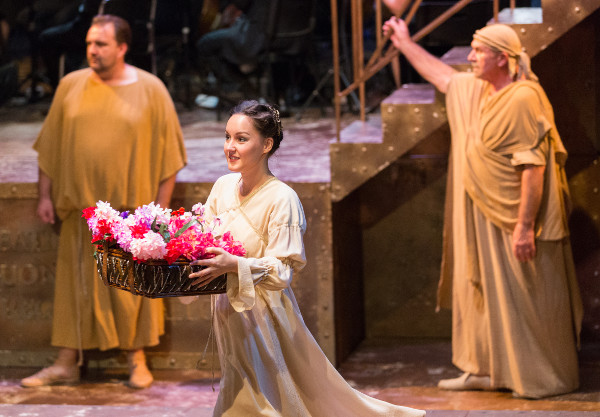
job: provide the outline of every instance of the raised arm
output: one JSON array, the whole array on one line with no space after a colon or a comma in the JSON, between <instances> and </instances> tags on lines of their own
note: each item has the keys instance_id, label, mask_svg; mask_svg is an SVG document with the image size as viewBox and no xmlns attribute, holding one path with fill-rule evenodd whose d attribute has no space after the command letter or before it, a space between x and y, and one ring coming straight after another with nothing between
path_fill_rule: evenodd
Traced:
<instances>
[{"instance_id":1,"label":"raised arm","mask_svg":"<svg viewBox=\"0 0 600 417\"><path fill-rule=\"evenodd\" d=\"M405 56L410 63L421 76L436 87L441 93L446 93L451 76L458 71L443 62L438 58L432 55L411 39L406 23L400 19L393 17L384 24L383 29L385 34L391 33L390 39L395 47Z\"/></svg>"}]
</instances>

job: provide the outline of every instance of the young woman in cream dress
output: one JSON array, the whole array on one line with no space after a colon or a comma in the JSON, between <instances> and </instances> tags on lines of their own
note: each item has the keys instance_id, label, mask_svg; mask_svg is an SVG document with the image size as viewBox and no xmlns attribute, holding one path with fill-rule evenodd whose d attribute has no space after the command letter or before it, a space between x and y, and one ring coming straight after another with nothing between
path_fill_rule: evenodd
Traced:
<instances>
[{"instance_id":1,"label":"young woman in cream dress","mask_svg":"<svg viewBox=\"0 0 600 417\"><path fill-rule=\"evenodd\" d=\"M271 106L247 100L232 109L226 128L224 151L229 169L234 172L217 179L205 204L206 216L219 218L221 222L215 233L230 231L236 239L242 242L247 252L245 257L234 256L219 248L210 249L216 255L213 259L197 260L194 264L208 266L201 271L190 275L196 284L205 284L221 274L227 273L227 293L213 296L214 326L222 374L218 399L213 416L332 417L402 416L407 417L425 416L424 411L393 405L368 396L352 388L330 363L305 325L291 287L292 275L306 264L303 242L306 220L297 194L288 186L273 176L268 167L268 159L278 148L283 137L278 111Z\"/></svg>"}]
</instances>

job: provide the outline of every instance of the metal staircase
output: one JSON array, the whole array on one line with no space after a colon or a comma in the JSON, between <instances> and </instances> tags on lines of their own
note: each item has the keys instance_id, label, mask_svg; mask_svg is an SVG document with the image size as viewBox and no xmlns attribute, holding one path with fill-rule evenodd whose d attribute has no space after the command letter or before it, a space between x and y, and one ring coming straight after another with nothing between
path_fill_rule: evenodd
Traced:
<instances>
[{"instance_id":1,"label":"metal staircase","mask_svg":"<svg viewBox=\"0 0 600 417\"><path fill-rule=\"evenodd\" d=\"M340 133L340 141L330 145L331 163L331 192L333 202L339 202L370 179L447 125L444 96L436 92L433 86L426 84L407 84L395 91L380 104L381 125L377 126L371 121L355 121ZM600 0L542 0L542 8L519 8L502 10L498 16L498 21L512 26L519 34L524 48L532 58L535 72L535 56L550 47L556 40L600 8ZM442 57L445 62L460 70L466 70L470 67L466 59L470 47L455 47ZM360 135L365 135L365 141L360 141ZM374 140L378 135L382 139L378 141Z\"/></svg>"}]
</instances>

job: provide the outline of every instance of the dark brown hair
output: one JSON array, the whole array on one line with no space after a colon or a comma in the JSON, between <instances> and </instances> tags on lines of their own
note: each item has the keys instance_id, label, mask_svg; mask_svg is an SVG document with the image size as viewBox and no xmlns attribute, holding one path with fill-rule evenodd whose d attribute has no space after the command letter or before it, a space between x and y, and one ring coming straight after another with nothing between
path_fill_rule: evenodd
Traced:
<instances>
[{"instance_id":1,"label":"dark brown hair","mask_svg":"<svg viewBox=\"0 0 600 417\"><path fill-rule=\"evenodd\" d=\"M113 15L105 14L94 16L90 26L97 25L103 25L112 24L114 28L115 32L115 38L118 44L122 44L123 43L127 44L128 48L131 46L132 35L129 23L124 19L120 17Z\"/></svg>"},{"instance_id":2,"label":"dark brown hair","mask_svg":"<svg viewBox=\"0 0 600 417\"><path fill-rule=\"evenodd\" d=\"M237 114L241 114L247 116L252 119L254 126L263 137L273 139L273 146L269 153L270 156L278 149L283 138L283 134L279 111L274 106L267 104L263 104L255 100L247 100L241 102L230 110L230 116Z\"/></svg>"}]
</instances>

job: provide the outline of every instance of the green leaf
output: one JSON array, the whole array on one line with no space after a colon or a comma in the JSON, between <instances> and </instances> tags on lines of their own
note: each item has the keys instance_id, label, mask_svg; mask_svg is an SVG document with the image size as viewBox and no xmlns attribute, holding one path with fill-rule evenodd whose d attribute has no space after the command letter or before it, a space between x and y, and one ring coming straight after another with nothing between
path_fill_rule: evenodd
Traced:
<instances>
[{"instance_id":1,"label":"green leaf","mask_svg":"<svg viewBox=\"0 0 600 417\"><path fill-rule=\"evenodd\" d=\"M168 244L171 238L168 230L168 226L165 224L161 224L159 229L158 232Z\"/></svg>"},{"instance_id":2,"label":"green leaf","mask_svg":"<svg viewBox=\"0 0 600 417\"><path fill-rule=\"evenodd\" d=\"M173 237L176 238L180 236L182 234L193 225L194 222L198 222L197 221L196 219L192 219L183 225L181 229L180 229L175 233Z\"/></svg>"}]
</instances>

